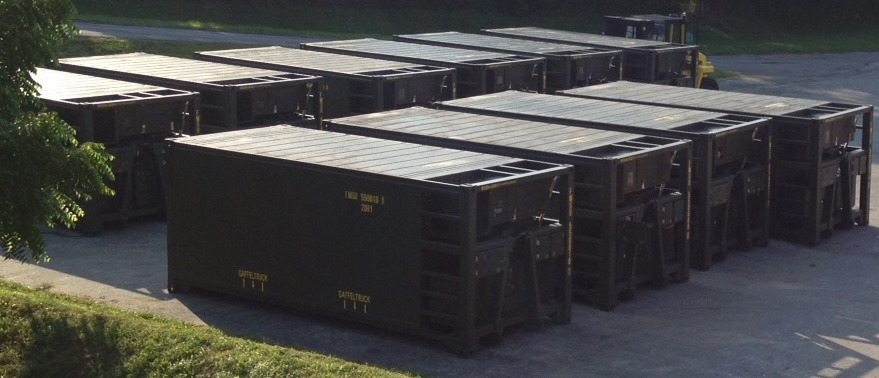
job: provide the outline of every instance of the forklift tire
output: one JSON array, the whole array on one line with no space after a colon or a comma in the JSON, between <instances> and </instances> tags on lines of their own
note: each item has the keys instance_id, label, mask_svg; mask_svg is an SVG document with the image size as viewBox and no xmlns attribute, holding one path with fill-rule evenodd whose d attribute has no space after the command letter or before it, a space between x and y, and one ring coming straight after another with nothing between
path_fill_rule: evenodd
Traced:
<instances>
[{"instance_id":1,"label":"forklift tire","mask_svg":"<svg viewBox=\"0 0 879 378\"><path fill-rule=\"evenodd\" d=\"M706 77L702 79L700 86L701 89L718 90L719 90L719 86L716 80L715 79Z\"/></svg>"}]
</instances>

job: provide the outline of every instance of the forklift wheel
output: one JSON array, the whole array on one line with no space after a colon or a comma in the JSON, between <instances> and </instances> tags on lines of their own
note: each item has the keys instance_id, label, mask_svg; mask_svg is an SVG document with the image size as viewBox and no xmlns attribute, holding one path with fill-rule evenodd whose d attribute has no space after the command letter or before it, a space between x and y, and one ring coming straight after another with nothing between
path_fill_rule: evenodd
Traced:
<instances>
[{"instance_id":1,"label":"forklift wheel","mask_svg":"<svg viewBox=\"0 0 879 378\"><path fill-rule=\"evenodd\" d=\"M718 90L719 86L716 80L712 78L707 78L707 77L702 79L700 86L700 88L705 89L714 90Z\"/></svg>"}]
</instances>

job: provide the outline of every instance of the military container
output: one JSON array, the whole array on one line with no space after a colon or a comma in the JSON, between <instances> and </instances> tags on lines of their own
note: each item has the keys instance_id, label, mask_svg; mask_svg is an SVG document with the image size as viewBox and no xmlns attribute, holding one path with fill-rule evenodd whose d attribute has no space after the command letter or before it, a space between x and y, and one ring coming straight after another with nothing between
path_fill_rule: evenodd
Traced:
<instances>
[{"instance_id":1,"label":"military container","mask_svg":"<svg viewBox=\"0 0 879 378\"><path fill-rule=\"evenodd\" d=\"M561 93L568 96L657 105L767 117L771 119L772 140L771 211L770 231L773 236L811 245L817 244L822 236L829 237L837 229L869 224L871 166L872 162L873 106L842 103L796 98L729 92L716 92L684 88L671 88L628 82L621 82L588 90L574 90ZM858 130L861 137L856 141Z\"/></svg>"},{"instance_id":2,"label":"military container","mask_svg":"<svg viewBox=\"0 0 879 378\"><path fill-rule=\"evenodd\" d=\"M456 76L455 69L394 61L273 46L232 50L195 52L196 59L319 76L324 78L323 97L323 116L330 118L395 109L435 101L455 99Z\"/></svg>"},{"instance_id":3,"label":"military container","mask_svg":"<svg viewBox=\"0 0 879 378\"><path fill-rule=\"evenodd\" d=\"M570 249L572 170L569 166L280 125L171 140L166 155L170 187L168 199L168 283L171 293L198 287L284 305L298 309L434 339L464 355L471 355L485 339L496 340L507 327L520 324L538 325L546 321L566 324L571 318Z\"/></svg>"},{"instance_id":4,"label":"military container","mask_svg":"<svg viewBox=\"0 0 879 378\"><path fill-rule=\"evenodd\" d=\"M434 33L396 35L392 38L397 41L496 52L538 57L546 59L546 72L547 92L607 82L620 80L622 71L622 51L618 49L610 49L545 42L457 32L440 32Z\"/></svg>"},{"instance_id":5,"label":"military container","mask_svg":"<svg viewBox=\"0 0 879 378\"><path fill-rule=\"evenodd\" d=\"M316 125L321 117L320 77L269 70L142 53L123 54L60 59L59 68L63 70L196 92L201 94L202 115L201 128L197 133L225 131L286 121L291 122L296 121Z\"/></svg>"},{"instance_id":6,"label":"military container","mask_svg":"<svg viewBox=\"0 0 879 378\"><path fill-rule=\"evenodd\" d=\"M409 62L419 64L442 66L457 69L457 97L462 97L495 92L511 89L544 92L546 88L546 59L510 54L461 49L373 39L357 39L336 41L305 43L301 45L302 49Z\"/></svg>"},{"instance_id":7,"label":"military container","mask_svg":"<svg viewBox=\"0 0 879 378\"><path fill-rule=\"evenodd\" d=\"M753 244L765 245L768 241L769 200L768 193L769 167L769 148L768 119L757 117L654 106L508 91L506 92L444 102L436 105L443 109L601 129L693 140L692 207L692 243L691 248L692 266L698 269L708 269L713 260L723 259L730 247L748 248ZM729 212L747 208L748 216L730 217ZM735 187L744 187L741 191L733 192Z\"/></svg>"},{"instance_id":8,"label":"military container","mask_svg":"<svg viewBox=\"0 0 879 378\"><path fill-rule=\"evenodd\" d=\"M486 29L480 31L485 34L511 38L560 43L602 48L619 49L623 50L623 79L632 81L679 86L695 87L695 81L692 73L696 71L698 59L698 45L683 45L659 41L631 39L627 38L579 32L530 27L516 27L518 28Z\"/></svg>"},{"instance_id":9,"label":"military container","mask_svg":"<svg viewBox=\"0 0 879 378\"><path fill-rule=\"evenodd\" d=\"M113 197L94 194L92 200L81 204L87 215L77 223L77 229L87 234L99 233L107 223L123 223L132 218L164 214L164 182L159 168L160 150L166 138L198 129L199 97L198 93L160 87L48 69L39 68L32 77L39 86L39 97L48 109L55 112L76 130L77 139L81 142L95 142L104 144L108 152L113 155L112 169L116 179L108 184L117 193Z\"/></svg>"},{"instance_id":10,"label":"military container","mask_svg":"<svg viewBox=\"0 0 879 378\"><path fill-rule=\"evenodd\" d=\"M330 120L323 125L328 130L340 132L571 165L575 167L573 229L572 294L603 310L612 310L620 297L631 298L639 285L687 281L689 273L689 240L688 236L690 141L560 125L416 107L402 110Z\"/></svg>"}]
</instances>

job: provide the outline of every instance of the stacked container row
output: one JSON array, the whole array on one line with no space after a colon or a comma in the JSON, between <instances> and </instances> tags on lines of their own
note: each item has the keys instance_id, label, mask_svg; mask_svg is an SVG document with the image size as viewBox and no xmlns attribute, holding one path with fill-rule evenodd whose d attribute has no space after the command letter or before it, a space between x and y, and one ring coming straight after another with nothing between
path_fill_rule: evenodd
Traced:
<instances>
[{"instance_id":1,"label":"stacked container row","mask_svg":"<svg viewBox=\"0 0 879 378\"><path fill-rule=\"evenodd\" d=\"M501 93L444 102L437 105L443 109L561 124L579 127L595 128L671 138L693 140L692 207L692 237L691 254L693 266L699 269L708 269L713 260L723 259L729 247L748 247L754 244L765 244L768 240L769 199L767 190L769 177L769 140L768 119L758 117L596 100L508 91ZM735 212L747 212L747 216L734 216Z\"/></svg>"},{"instance_id":2,"label":"stacked container row","mask_svg":"<svg viewBox=\"0 0 879 378\"><path fill-rule=\"evenodd\" d=\"M687 281L689 272L689 241L688 237L690 142L681 140L583 128L424 108L411 108L396 111L330 120L324 126L332 131L530 159L574 166L573 219L573 294L602 309L611 310L620 297L631 297L639 284L662 284Z\"/></svg>"},{"instance_id":3,"label":"stacked container row","mask_svg":"<svg viewBox=\"0 0 879 378\"><path fill-rule=\"evenodd\" d=\"M773 236L811 245L817 244L822 237L829 237L835 229L869 224L870 180L872 162L873 106L741 93L711 91L683 88L671 88L631 82L619 82L588 88L580 88L562 92L566 96L714 111L754 116L767 117L771 120L772 155L771 206L771 229Z\"/></svg>"}]
</instances>

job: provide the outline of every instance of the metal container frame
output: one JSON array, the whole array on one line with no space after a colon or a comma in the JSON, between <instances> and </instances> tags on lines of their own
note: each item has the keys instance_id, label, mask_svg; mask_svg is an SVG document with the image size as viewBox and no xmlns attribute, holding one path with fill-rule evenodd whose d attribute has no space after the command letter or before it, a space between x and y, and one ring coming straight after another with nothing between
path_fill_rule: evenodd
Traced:
<instances>
[{"instance_id":1,"label":"metal container frame","mask_svg":"<svg viewBox=\"0 0 879 378\"><path fill-rule=\"evenodd\" d=\"M574 166L572 291L573 295L605 311L613 310L620 298L633 298L637 287L647 284L663 286L671 282L686 282L689 278L689 255L690 141L583 128L416 107L395 111L329 120L324 123L324 128L331 131L549 162Z\"/></svg>"},{"instance_id":2,"label":"metal container frame","mask_svg":"<svg viewBox=\"0 0 879 378\"><path fill-rule=\"evenodd\" d=\"M769 169L769 122L766 118L654 106L507 91L507 92L437 103L436 108L523 119L581 127L594 128L689 140L693 141L691 256L691 267L702 270L708 270L713 261L723 260L730 248L748 248L769 243L769 198L768 193ZM747 208L749 215L733 218L737 223L730 224L729 212Z\"/></svg>"},{"instance_id":3,"label":"metal container frame","mask_svg":"<svg viewBox=\"0 0 879 378\"><path fill-rule=\"evenodd\" d=\"M770 229L773 236L809 245L816 245L822 238L831 236L834 230L869 225L874 106L766 95L659 87L638 83L621 82L610 85L605 85L589 90L573 90L558 94L570 96L739 114L771 118L772 149L771 212ZM856 130L861 132L860 146L849 146L856 138Z\"/></svg>"},{"instance_id":4,"label":"metal container frame","mask_svg":"<svg viewBox=\"0 0 879 378\"><path fill-rule=\"evenodd\" d=\"M490 35L453 32L396 35L392 38L396 41L496 52L538 57L546 59L546 92L551 93L560 90L622 79L622 50L537 41L499 37Z\"/></svg>"},{"instance_id":5,"label":"metal container frame","mask_svg":"<svg viewBox=\"0 0 879 378\"><path fill-rule=\"evenodd\" d=\"M307 125L316 125L320 121L322 112L321 87L322 77L269 70L144 53L123 54L60 59L58 68L62 70L196 92L201 94L201 129L194 133L226 131L280 122L293 122L297 120Z\"/></svg>"},{"instance_id":6,"label":"metal container frame","mask_svg":"<svg viewBox=\"0 0 879 378\"><path fill-rule=\"evenodd\" d=\"M437 340L461 355L473 355L483 339L498 339L509 326L571 322L570 222L573 167L569 166L280 125L170 140L165 154L170 184L168 199L168 288L174 293L196 288L213 290Z\"/></svg>"},{"instance_id":7,"label":"metal container frame","mask_svg":"<svg viewBox=\"0 0 879 378\"><path fill-rule=\"evenodd\" d=\"M378 59L313 51L276 46L228 50L195 52L194 57L200 60L311 75L323 77L323 117L331 118L396 109L430 102L454 99L456 90L456 71L451 68L432 66Z\"/></svg>"},{"instance_id":8,"label":"metal container frame","mask_svg":"<svg viewBox=\"0 0 879 378\"><path fill-rule=\"evenodd\" d=\"M77 224L77 230L88 235L98 234L109 223L124 223L134 218L164 214L164 179L160 166L161 158L160 151L165 139L197 129L200 109L200 98L198 93L43 68L38 68L32 78L40 87L39 99L49 110L53 111L74 128L78 141L102 143L114 158L111 164L116 179L108 184L117 194L112 197L93 193L92 199L81 204L86 214Z\"/></svg>"},{"instance_id":9,"label":"metal container frame","mask_svg":"<svg viewBox=\"0 0 879 378\"><path fill-rule=\"evenodd\" d=\"M362 39L304 43L300 45L301 49L408 62L418 64L441 66L457 69L457 98L465 97L511 89L546 92L546 59L525 56L418 44L366 38Z\"/></svg>"},{"instance_id":10,"label":"metal container frame","mask_svg":"<svg viewBox=\"0 0 879 378\"><path fill-rule=\"evenodd\" d=\"M694 87L696 82L693 76L697 71L698 61L698 45L684 45L658 41L641 40L619 37L579 32L531 27L519 27L517 28L482 29L481 33L501 37L570 44L592 47L619 49L623 51L623 68L622 79L627 80L676 86Z\"/></svg>"}]
</instances>

